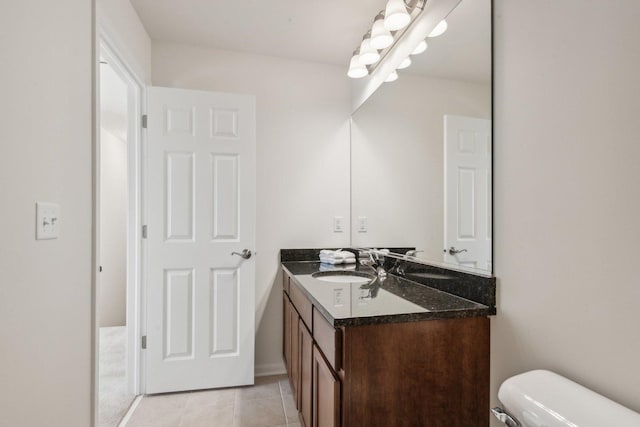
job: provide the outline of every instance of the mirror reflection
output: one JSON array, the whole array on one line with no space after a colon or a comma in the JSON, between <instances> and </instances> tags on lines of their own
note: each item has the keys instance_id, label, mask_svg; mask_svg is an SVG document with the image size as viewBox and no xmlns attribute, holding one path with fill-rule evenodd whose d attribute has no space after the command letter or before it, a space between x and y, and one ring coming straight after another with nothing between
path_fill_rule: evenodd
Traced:
<instances>
[{"instance_id":1,"label":"mirror reflection","mask_svg":"<svg viewBox=\"0 0 640 427\"><path fill-rule=\"evenodd\" d=\"M448 30L440 36L427 39L428 48L423 54L412 57L412 66L399 72L399 80L382 85L352 116L351 134L352 154L352 246L357 247L415 247L417 259L466 267L485 273L491 272L491 112L491 0L464 0L447 16Z\"/></svg>"}]
</instances>

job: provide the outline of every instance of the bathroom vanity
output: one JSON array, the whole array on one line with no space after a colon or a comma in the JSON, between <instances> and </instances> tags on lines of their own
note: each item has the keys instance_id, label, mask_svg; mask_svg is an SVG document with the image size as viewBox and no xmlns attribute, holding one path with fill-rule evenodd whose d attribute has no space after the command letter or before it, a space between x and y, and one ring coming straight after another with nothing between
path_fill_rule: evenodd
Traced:
<instances>
[{"instance_id":1,"label":"bathroom vanity","mask_svg":"<svg viewBox=\"0 0 640 427\"><path fill-rule=\"evenodd\" d=\"M388 275L383 281L373 275L371 284L347 278L334 282L316 276L322 265L315 261L288 260L291 256L282 256L283 283L284 357L301 423L305 426L489 426L489 315L495 314L495 304L483 304L394 275ZM451 272L447 274L421 273L433 281L447 281L450 288L467 280L464 273ZM487 278L485 296L495 299L495 281ZM372 274L371 268L358 266L357 271Z\"/></svg>"}]
</instances>

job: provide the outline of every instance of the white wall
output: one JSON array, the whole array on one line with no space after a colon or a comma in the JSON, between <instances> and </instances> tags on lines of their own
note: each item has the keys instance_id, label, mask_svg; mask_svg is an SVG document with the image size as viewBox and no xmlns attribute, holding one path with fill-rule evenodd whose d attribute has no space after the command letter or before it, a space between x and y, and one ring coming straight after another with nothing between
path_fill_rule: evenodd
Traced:
<instances>
[{"instance_id":1,"label":"white wall","mask_svg":"<svg viewBox=\"0 0 640 427\"><path fill-rule=\"evenodd\" d=\"M635 0L608 1L527 1L497 0L495 4L495 209L495 273L498 278L498 315L492 319L492 401L501 382L511 375L535 368L549 368L640 412L640 325L638 265L640 258L640 178L638 164L640 157L637 117L640 107L640 25L640 3Z\"/></svg>"},{"instance_id":2,"label":"white wall","mask_svg":"<svg viewBox=\"0 0 640 427\"><path fill-rule=\"evenodd\" d=\"M132 72L145 83L151 83L151 41L136 12L129 0L96 0L96 18L99 31L105 33L112 48L116 49L122 60L130 67Z\"/></svg>"},{"instance_id":3,"label":"white wall","mask_svg":"<svg viewBox=\"0 0 640 427\"><path fill-rule=\"evenodd\" d=\"M358 247L416 247L423 252L418 255L426 259L442 261L444 217L444 142L444 114L491 119L491 85L430 78L411 74L404 74L395 82L381 86L353 116L351 137L352 165L352 245ZM357 219L360 215L368 218L368 231L364 233L357 231Z\"/></svg>"},{"instance_id":4,"label":"white wall","mask_svg":"<svg viewBox=\"0 0 640 427\"><path fill-rule=\"evenodd\" d=\"M100 143L100 263L103 269L101 273L98 288L99 319L98 323L100 327L126 325L126 265L127 197L127 143L106 130L102 128Z\"/></svg>"},{"instance_id":5,"label":"white wall","mask_svg":"<svg viewBox=\"0 0 640 427\"><path fill-rule=\"evenodd\" d=\"M3 206L0 215L3 233L0 245L0 426L89 426L91 422L92 336L91 246L92 140L92 1L63 0L57 1L3 2L0 18L0 50L3 64L0 68L0 196ZM57 202L61 205L60 239L35 241L35 201Z\"/></svg>"},{"instance_id":6,"label":"white wall","mask_svg":"<svg viewBox=\"0 0 640 427\"><path fill-rule=\"evenodd\" d=\"M257 374L283 370L281 351L282 341L281 276L278 270L278 252L280 248L349 246L349 232L332 233L333 215L349 218L349 83L344 68L266 56L154 42L152 58L153 84L160 86L252 94L257 96L257 211L256 284L256 370Z\"/></svg>"}]
</instances>

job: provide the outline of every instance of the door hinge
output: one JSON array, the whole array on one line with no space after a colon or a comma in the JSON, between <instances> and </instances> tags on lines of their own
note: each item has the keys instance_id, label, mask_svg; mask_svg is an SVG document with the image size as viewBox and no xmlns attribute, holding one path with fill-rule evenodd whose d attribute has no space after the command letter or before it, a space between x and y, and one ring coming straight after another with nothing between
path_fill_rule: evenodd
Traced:
<instances>
[{"instance_id":1,"label":"door hinge","mask_svg":"<svg viewBox=\"0 0 640 427\"><path fill-rule=\"evenodd\" d=\"M142 238L145 239L147 238L147 225L143 225L142 228Z\"/></svg>"},{"instance_id":2,"label":"door hinge","mask_svg":"<svg viewBox=\"0 0 640 427\"><path fill-rule=\"evenodd\" d=\"M142 128L146 129L148 126L148 117L145 113L145 115L142 115L142 121L141 119Z\"/></svg>"},{"instance_id":3,"label":"door hinge","mask_svg":"<svg viewBox=\"0 0 640 427\"><path fill-rule=\"evenodd\" d=\"M141 339L141 347L142 349L146 349L147 347L147 336L142 336Z\"/></svg>"}]
</instances>

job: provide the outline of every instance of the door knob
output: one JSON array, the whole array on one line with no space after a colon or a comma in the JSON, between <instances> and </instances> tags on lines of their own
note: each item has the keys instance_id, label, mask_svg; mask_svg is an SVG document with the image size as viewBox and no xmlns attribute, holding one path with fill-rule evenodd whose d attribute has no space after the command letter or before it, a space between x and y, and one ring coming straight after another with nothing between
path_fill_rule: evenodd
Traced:
<instances>
[{"instance_id":1,"label":"door knob","mask_svg":"<svg viewBox=\"0 0 640 427\"><path fill-rule=\"evenodd\" d=\"M459 253L466 252L467 252L467 249L457 250L456 250L454 246L452 246L448 249L448 253L451 255L455 255Z\"/></svg>"},{"instance_id":2,"label":"door knob","mask_svg":"<svg viewBox=\"0 0 640 427\"><path fill-rule=\"evenodd\" d=\"M248 259L252 256L252 252L251 251L247 249L242 249L244 250L240 253L235 251L230 254L233 255L237 255L243 258L244 259Z\"/></svg>"}]
</instances>

